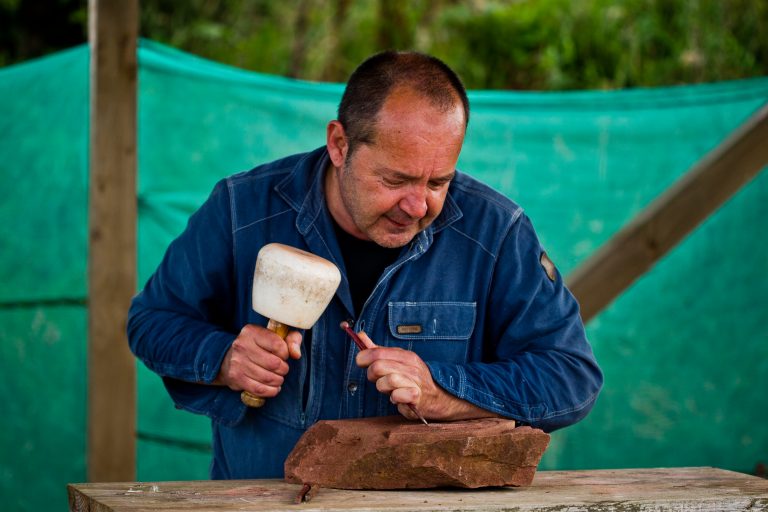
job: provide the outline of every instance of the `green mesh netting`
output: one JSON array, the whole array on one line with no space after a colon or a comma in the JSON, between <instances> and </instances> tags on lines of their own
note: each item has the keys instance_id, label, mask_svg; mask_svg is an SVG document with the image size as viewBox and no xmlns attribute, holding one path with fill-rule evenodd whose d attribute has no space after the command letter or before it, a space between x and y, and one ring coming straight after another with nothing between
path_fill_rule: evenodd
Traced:
<instances>
[{"instance_id":1,"label":"green mesh netting","mask_svg":"<svg viewBox=\"0 0 768 512\"><path fill-rule=\"evenodd\" d=\"M605 389L591 415L579 425L555 433L540 469L711 465L750 473L758 461L768 462L768 396L764 390L768 381L768 240L768 174L763 172L588 325L588 332L606 376ZM66 509L66 483L85 480L86 321L88 49L82 47L0 71L0 397L6 409L0 442L0 491L9 510ZM566 275L768 99L768 78L723 83L630 91L557 93L471 92L472 120L459 167L510 196L528 211L551 258ZM140 42L139 129L139 285L149 276L169 243L219 178L268 160L322 145L327 121L333 117L343 86L303 82L245 72L191 56L151 42ZM205 479L210 462L208 420L175 410L155 375L139 366L138 480Z\"/></svg>"}]
</instances>

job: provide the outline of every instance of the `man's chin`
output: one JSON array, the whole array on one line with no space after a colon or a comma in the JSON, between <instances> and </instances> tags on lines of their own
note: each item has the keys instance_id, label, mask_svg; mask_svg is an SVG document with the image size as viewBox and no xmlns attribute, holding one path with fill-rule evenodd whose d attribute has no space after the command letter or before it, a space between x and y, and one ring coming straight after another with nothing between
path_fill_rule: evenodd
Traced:
<instances>
[{"instance_id":1,"label":"man's chin","mask_svg":"<svg viewBox=\"0 0 768 512\"><path fill-rule=\"evenodd\" d=\"M392 249L402 247L410 243L418 233L418 231L414 232L383 233L376 233L369 235L372 241L383 247Z\"/></svg>"}]
</instances>

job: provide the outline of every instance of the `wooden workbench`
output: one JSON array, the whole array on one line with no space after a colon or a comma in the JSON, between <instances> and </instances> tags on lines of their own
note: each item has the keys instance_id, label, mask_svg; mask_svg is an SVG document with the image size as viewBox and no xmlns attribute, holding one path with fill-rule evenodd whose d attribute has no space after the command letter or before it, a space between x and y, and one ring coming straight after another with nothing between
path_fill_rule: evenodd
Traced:
<instances>
[{"instance_id":1,"label":"wooden workbench","mask_svg":"<svg viewBox=\"0 0 768 512\"><path fill-rule=\"evenodd\" d=\"M768 510L768 480L744 474L713 468L673 468L576 471L543 471L537 473L532 486L525 488L449 489L433 490L357 491L322 489L310 502L296 505L293 501L301 487L278 480L208 481L74 484L68 486L70 510L80 512L112 511L117 512L160 510L165 512L206 510L231 511L301 510L352 511L588 511L728 510Z\"/></svg>"}]
</instances>

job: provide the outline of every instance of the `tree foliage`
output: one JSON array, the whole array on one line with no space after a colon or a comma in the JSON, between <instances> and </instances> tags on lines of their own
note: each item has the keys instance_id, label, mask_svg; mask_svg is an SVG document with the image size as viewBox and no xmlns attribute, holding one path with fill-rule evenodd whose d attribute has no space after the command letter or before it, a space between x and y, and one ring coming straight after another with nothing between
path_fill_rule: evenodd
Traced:
<instances>
[{"instance_id":1,"label":"tree foliage","mask_svg":"<svg viewBox=\"0 0 768 512\"><path fill-rule=\"evenodd\" d=\"M45 1L23 0L0 0L0 67L43 55L84 42L86 34L86 0L49 0Z\"/></svg>"},{"instance_id":2,"label":"tree foliage","mask_svg":"<svg viewBox=\"0 0 768 512\"><path fill-rule=\"evenodd\" d=\"M421 0L186 0L141 0L141 35L214 60L253 70L311 80L342 82L363 58L381 49L414 49L438 55L461 74L470 89L526 89L549 90L620 88L704 82L768 75L768 3L764 0ZM0 50L0 65L45 53L72 39L73 27L79 27L80 37L85 40L85 0L48 0L57 8L51 10L67 22L54 27L29 5L46 3L32 0L0 0L0 32L5 50ZM39 23L38 33L29 24ZM29 12L39 14L30 22Z\"/></svg>"}]
</instances>

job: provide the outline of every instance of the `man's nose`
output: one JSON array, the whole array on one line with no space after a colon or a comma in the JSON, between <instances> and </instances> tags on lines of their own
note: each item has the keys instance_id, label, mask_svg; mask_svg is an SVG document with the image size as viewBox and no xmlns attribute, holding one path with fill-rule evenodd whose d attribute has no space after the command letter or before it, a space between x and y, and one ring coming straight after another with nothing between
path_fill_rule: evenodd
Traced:
<instances>
[{"instance_id":1,"label":"man's nose","mask_svg":"<svg viewBox=\"0 0 768 512\"><path fill-rule=\"evenodd\" d=\"M411 188L406 196L400 201L399 205L400 209L412 218L422 218L427 215L428 207L426 197L427 194L426 187L418 186Z\"/></svg>"}]
</instances>

